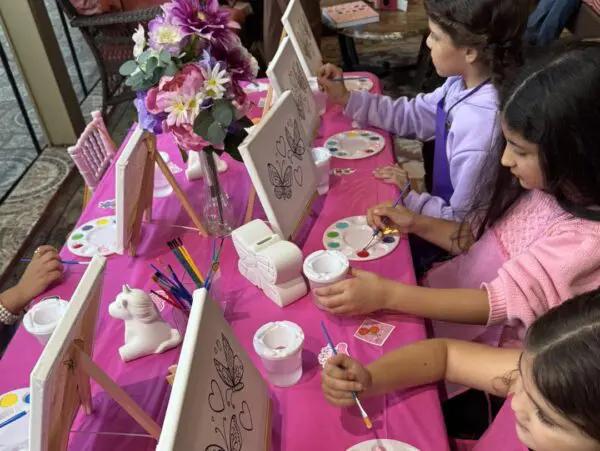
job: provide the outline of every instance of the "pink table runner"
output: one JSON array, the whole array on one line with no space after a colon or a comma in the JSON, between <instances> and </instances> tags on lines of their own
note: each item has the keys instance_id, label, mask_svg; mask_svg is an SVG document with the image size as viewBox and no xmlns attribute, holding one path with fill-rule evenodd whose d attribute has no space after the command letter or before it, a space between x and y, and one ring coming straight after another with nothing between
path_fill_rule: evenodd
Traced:
<instances>
[{"instance_id":1,"label":"pink table runner","mask_svg":"<svg viewBox=\"0 0 600 451\"><path fill-rule=\"evenodd\" d=\"M261 372L262 366L252 347L252 338L258 327L269 321L288 319L300 325L306 336L303 360L304 373L298 385L287 389L271 388L274 405L273 428L273 450L298 451L334 449L342 450L363 441L379 437L404 441L424 451L445 451L448 447L437 391L433 386L363 401L375 427L373 431L366 430L356 408L340 410L327 404L320 390L320 368L317 357L325 343L318 321L325 320L335 343L347 342L350 355L366 363L399 346L425 338L425 329L422 320L398 315L371 315L397 327L382 348L355 339L353 335L364 318L343 318L330 315L317 309L309 295L284 309L279 308L240 275L237 269L237 256L230 240L226 240L221 256L221 277L217 286L218 297L237 336ZM107 308L125 283L133 287L148 290L156 288L150 279L150 262L159 257L166 263L176 264L165 243L180 235L204 275L207 270L213 240L165 224L192 225L175 196L154 200L154 224L145 224L138 258L115 255L108 260L94 350L94 361L156 420L162 423L171 387L164 380L169 365L177 362L180 348L125 364L117 353L123 342L123 323L110 317ZM322 234L332 222L349 216L363 214L370 205L398 196L395 188L375 180L371 173L373 169L393 162L392 144L388 134L384 133L387 148L376 156L362 160L332 159L332 167L357 169L352 175L331 178L331 188L328 194L319 198L314 208L318 216L309 220L300 236L304 256L322 248ZM74 424L70 449L125 451L155 449L155 440L130 434L145 434L97 385L92 384L95 412L89 418L79 413ZM29 374L42 351L38 342L21 327L0 362L0 393L29 385ZM411 284L415 283L408 243L404 239L394 253L382 259L355 265L383 276ZM230 168L220 176L225 190L230 196L240 218L244 213L250 185L244 166L227 158ZM115 198L114 165L109 170L79 221L80 225L95 218L114 214L114 210L101 209L98 203ZM351 129L351 122L343 116L340 107L329 107L323 118L317 143L338 132ZM69 267L63 283L48 292L69 300L86 267ZM176 176L197 211L202 211L203 181L188 183L182 172ZM169 153L172 161L183 167L178 151L170 136L158 136L158 149ZM163 311L163 316L183 332L185 325L182 315L168 306ZM254 217L265 217L258 201ZM67 259L74 258L65 247L60 254ZM128 434L119 436L98 434L98 432ZM265 92L252 94L256 102ZM375 92L380 92L379 82L375 80Z\"/></svg>"}]
</instances>

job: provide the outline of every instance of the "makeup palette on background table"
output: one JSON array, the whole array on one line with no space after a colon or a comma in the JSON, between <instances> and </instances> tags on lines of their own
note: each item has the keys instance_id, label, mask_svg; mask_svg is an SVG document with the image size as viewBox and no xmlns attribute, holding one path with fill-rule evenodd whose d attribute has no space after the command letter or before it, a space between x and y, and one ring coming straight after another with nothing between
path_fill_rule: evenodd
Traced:
<instances>
[{"instance_id":1,"label":"makeup palette on background table","mask_svg":"<svg viewBox=\"0 0 600 451\"><path fill-rule=\"evenodd\" d=\"M328 227L323 236L323 242L326 249L341 251L350 261L368 261L377 259L386 256L396 249L400 241L400 235L395 229L386 229L375 239L374 239L366 250L365 247L369 242L373 236L374 230L368 225L366 216L354 216L337 221Z\"/></svg>"},{"instance_id":2,"label":"makeup palette on background table","mask_svg":"<svg viewBox=\"0 0 600 451\"><path fill-rule=\"evenodd\" d=\"M0 450L6 449L19 451L20 450L29 450L28 432L30 401L30 392L29 388L22 388L0 395Z\"/></svg>"},{"instance_id":3,"label":"makeup palette on background table","mask_svg":"<svg viewBox=\"0 0 600 451\"><path fill-rule=\"evenodd\" d=\"M343 81L347 90L352 91L364 91L369 92L373 87L373 83L371 79L364 77L359 78L348 78Z\"/></svg>"},{"instance_id":4,"label":"makeup palette on background table","mask_svg":"<svg viewBox=\"0 0 600 451\"><path fill-rule=\"evenodd\" d=\"M400 441L387 439L376 439L362 442L347 449L346 451L420 451L419 449Z\"/></svg>"},{"instance_id":5,"label":"makeup palette on background table","mask_svg":"<svg viewBox=\"0 0 600 451\"><path fill-rule=\"evenodd\" d=\"M114 215L95 219L75 229L69 237L67 244L69 251L75 255L82 257L92 257L96 255L108 256L116 252L116 238L117 234L116 225L116 218Z\"/></svg>"},{"instance_id":6,"label":"makeup palette on background table","mask_svg":"<svg viewBox=\"0 0 600 451\"><path fill-rule=\"evenodd\" d=\"M333 157L350 160L361 159L376 155L384 149L385 143L383 136L378 133L365 130L352 130L336 134L325 141L325 146L331 153Z\"/></svg>"}]
</instances>

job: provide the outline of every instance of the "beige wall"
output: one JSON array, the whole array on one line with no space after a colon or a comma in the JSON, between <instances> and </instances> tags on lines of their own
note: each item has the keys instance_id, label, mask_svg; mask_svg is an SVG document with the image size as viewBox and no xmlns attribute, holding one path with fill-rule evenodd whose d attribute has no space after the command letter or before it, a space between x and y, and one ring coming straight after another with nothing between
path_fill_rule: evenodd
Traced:
<instances>
[{"instance_id":1,"label":"beige wall","mask_svg":"<svg viewBox=\"0 0 600 451\"><path fill-rule=\"evenodd\" d=\"M61 146L74 144L85 125L78 102L50 21L45 8L43 0L0 0L0 23L4 29L10 46L25 82L44 132L51 146Z\"/></svg>"}]
</instances>

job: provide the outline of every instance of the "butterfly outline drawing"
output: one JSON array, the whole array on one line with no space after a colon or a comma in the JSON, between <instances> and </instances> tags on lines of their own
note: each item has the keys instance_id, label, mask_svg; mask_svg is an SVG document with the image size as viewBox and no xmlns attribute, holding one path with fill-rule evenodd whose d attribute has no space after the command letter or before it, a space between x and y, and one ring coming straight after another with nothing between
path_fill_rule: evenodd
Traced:
<instances>
[{"instance_id":1,"label":"butterfly outline drawing","mask_svg":"<svg viewBox=\"0 0 600 451\"><path fill-rule=\"evenodd\" d=\"M307 108L306 93L310 88L307 80L300 66L299 62L295 59L290 69L289 77L292 95L297 108L299 117L304 121L306 118L306 110Z\"/></svg>"},{"instance_id":2,"label":"butterfly outline drawing","mask_svg":"<svg viewBox=\"0 0 600 451\"><path fill-rule=\"evenodd\" d=\"M233 394L244 389L244 383L242 382L244 371L244 366L239 356L235 355L227 339L223 333L221 333L222 342L225 359L225 365L216 358L213 358L215 368L220 378L227 388L225 392L225 400L228 406L236 407L233 403Z\"/></svg>"},{"instance_id":3,"label":"butterfly outline drawing","mask_svg":"<svg viewBox=\"0 0 600 451\"><path fill-rule=\"evenodd\" d=\"M288 146L288 157L295 156L298 160L303 161L303 155L306 151L306 146L305 146L297 119L293 119L293 124L288 123L285 127L285 135Z\"/></svg>"},{"instance_id":4,"label":"butterfly outline drawing","mask_svg":"<svg viewBox=\"0 0 600 451\"><path fill-rule=\"evenodd\" d=\"M273 187L276 198L280 200L284 199L287 200L291 199L292 195L292 182L293 178L292 173L292 166L288 165L283 171L284 164L275 163L279 166L279 169L271 163L267 163L267 165L269 180Z\"/></svg>"},{"instance_id":5,"label":"butterfly outline drawing","mask_svg":"<svg viewBox=\"0 0 600 451\"><path fill-rule=\"evenodd\" d=\"M312 59L314 54L312 45L310 38L313 34L313 33L306 19L302 17L300 17L296 28L304 31L301 38L298 38L299 43L303 53L308 60Z\"/></svg>"},{"instance_id":6,"label":"butterfly outline drawing","mask_svg":"<svg viewBox=\"0 0 600 451\"><path fill-rule=\"evenodd\" d=\"M235 414L231 417L229 433L229 441L225 438L226 424L226 418L223 416L223 430L215 426L215 432L219 434L223 440L225 447L215 444L211 444L206 447L204 451L241 451L243 444L241 432L238 425L236 416Z\"/></svg>"}]
</instances>

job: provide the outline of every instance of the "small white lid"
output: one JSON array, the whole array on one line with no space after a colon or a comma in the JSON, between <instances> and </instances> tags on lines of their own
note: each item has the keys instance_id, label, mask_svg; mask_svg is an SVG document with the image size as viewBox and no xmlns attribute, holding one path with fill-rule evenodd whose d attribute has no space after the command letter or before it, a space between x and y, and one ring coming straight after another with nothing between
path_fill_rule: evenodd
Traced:
<instances>
[{"instance_id":1,"label":"small white lid","mask_svg":"<svg viewBox=\"0 0 600 451\"><path fill-rule=\"evenodd\" d=\"M315 163L324 162L331 159L332 158L331 153L329 150L323 147L316 147L311 149L312 156Z\"/></svg>"},{"instance_id":2,"label":"small white lid","mask_svg":"<svg viewBox=\"0 0 600 451\"><path fill-rule=\"evenodd\" d=\"M28 332L35 335L44 335L52 333L62 318L68 306L68 302L57 297L52 297L44 299L31 308L26 314L23 319L23 325Z\"/></svg>"},{"instance_id":3,"label":"small white lid","mask_svg":"<svg viewBox=\"0 0 600 451\"><path fill-rule=\"evenodd\" d=\"M303 272L308 279L314 282L319 282L326 283L340 278L348 272L349 266L348 258L341 252L333 250L319 250L309 255L305 260L303 266Z\"/></svg>"},{"instance_id":4,"label":"small white lid","mask_svg":"<svg viewBox=\"0 0 600 451\"><path fill-rule=\"evenodd\" d=\"M260 327L255 334L253 340L253 345L256 352L259 356L269 359L284 359L294 354L302 347L304 340L304 334L302 329L295 323L288 321L278 321L267 323Z\"/></svg>"}]
</instances>

